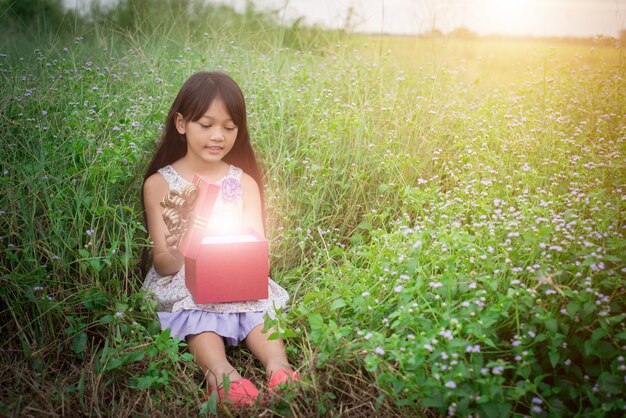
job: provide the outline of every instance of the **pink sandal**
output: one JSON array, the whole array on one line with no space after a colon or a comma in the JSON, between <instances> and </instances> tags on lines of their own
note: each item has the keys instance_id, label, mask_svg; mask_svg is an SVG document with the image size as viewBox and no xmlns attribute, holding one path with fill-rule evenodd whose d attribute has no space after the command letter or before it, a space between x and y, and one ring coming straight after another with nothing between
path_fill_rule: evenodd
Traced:
<instances>
[{"instance_id":1,"label":"pink sandal","mask_svg":"<svg viewBox=\"0 0 626 418\"><path fill-rule=\"evenodd\" d=\"M288 369L283 368L274 372L271 377L269 381L267 386L270 391L274 390L277 386L299 381L299 377L297 373L293 371Z\"/></svg>"},{"instance_id":2,"label":"pink sandal","mask_svg":"<svg viewBox=\"0 0 626 418\"><path fill-rule=\"evenodd\" d=\"M236 406L245 406L254 405L259 397L259 391L249 379L241 378L230 383L229 391L225 392L223 387L217 388L213 387L209 388L209 391L207 395L209 399L213 392L217 390L217 397L218 401L228 401Z\"/></svg>"}]
</instances>

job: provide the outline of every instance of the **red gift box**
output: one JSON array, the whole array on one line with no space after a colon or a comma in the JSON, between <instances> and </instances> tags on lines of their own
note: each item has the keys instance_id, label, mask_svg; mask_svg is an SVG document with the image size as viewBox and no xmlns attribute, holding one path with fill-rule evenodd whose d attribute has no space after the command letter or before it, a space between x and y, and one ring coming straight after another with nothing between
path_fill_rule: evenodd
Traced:
<instances>
[{"instance_id":1,"label":"red gift box","mask_svg":"<svg viewBox=\"0 0 626 418\"><path fill-rule=\"evenodd\" d=\"M206 178L196 175L193 182L199 187L192 211L192 223L179 246L179 250L184 257L185 283L196 304L232 302L264 299L268 297L269 252L267 239L250 228L244 228L238 231L227 232L207 229L208 217L202 214L210 214L220 188L217 184L210 182Z\"/></svg>"}]
</instances>

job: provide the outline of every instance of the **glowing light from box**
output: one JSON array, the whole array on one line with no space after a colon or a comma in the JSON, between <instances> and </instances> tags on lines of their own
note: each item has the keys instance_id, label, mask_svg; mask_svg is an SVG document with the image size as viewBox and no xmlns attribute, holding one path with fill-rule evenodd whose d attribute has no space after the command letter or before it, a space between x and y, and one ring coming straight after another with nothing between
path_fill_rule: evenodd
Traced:
<instances>
[{"instance_id":1,"label":"glowing light from box","mask_svg":"<svg viewBox=\"0 0 626 418\"><path fill-rule=\"evenodd\" d=\"M202 245L211 244L237 243L248 242L255 242L259 240L253 235L249 234L244 234L242 235L223 235L207 236L203 238L201 243Z\"/></svg>"}]
</instances>

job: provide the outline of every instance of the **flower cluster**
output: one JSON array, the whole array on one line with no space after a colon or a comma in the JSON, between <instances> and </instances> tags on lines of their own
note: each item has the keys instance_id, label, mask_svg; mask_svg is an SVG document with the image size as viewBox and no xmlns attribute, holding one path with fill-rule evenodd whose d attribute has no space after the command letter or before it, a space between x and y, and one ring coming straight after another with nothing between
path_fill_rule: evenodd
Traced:
<instances>
[{"instance_id":1,"label":"flower cluster","mask_svg":"<svg viewBox=\"0 0 626 418\"><path fill-rule=\"evenodd\" d=\"M233 201L241 197L243 192L243 188L240 181L237 179L232 177L228 177L221 181L221 194L223 199L227 201Z\"/></svg>"}]
</instances>

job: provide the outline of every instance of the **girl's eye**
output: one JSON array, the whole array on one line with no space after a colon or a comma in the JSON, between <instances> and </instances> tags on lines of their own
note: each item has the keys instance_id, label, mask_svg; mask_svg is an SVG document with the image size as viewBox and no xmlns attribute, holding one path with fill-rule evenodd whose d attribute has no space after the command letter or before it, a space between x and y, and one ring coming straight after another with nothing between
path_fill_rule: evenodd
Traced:
<instances>
[{"instance_id":1,"label":"girl's eye","mask_svg":"<svg viewBox=\"0 0 626 418\"><path fill-rule=\"evenodd\" d=\"M226 127L226 130L231 131L233 131L237 129L237 127Z\"/></svg>"},{"instance_id":2,"label":"girl's eye","mask_svg":"<svg viewBox=\"0 0 626 418\"><path fill-rule=\"evenodd\" d=\"M212 125L207 125L201 124L201 127L206 128L210 128L211 126Z\"/></svg>"}]
</instances>

